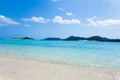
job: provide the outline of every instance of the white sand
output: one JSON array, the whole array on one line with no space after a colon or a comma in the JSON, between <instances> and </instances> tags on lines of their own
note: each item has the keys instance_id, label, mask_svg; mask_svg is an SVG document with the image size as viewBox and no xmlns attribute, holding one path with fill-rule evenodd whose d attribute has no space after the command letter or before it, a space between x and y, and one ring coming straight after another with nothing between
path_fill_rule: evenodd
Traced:
<instances>
[{"instance_id":1,"label":"white sand","mask_svg":"<svg viewBox=\"0 0 120 80\"><path fill-rule=\"evenodd\" d=\"M107 69L97 68L88 67L84 67L68 65L60 64L50 63L46 63L30 60L23 59L19 59L7 57L0 57L0 80L120 80L120 75L119 71Z\"/></svg>"}]
</instances>

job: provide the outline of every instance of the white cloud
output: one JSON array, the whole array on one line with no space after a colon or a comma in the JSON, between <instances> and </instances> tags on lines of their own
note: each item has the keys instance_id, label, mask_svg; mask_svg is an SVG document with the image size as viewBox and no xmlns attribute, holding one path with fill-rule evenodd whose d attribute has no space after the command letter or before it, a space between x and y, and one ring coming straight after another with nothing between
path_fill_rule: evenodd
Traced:
<instances>
[{"instance_id":1,"label":"white cloud","mask_svg":"<svg viewBox=\"0 0 120 80\"><path fill-rule=\"evenodd\" d=\"M30 27L32 26L28 24L26 24L23 26Z\"/></svg>"},{"instance_id":2,"label":"white cloud","mask_svg":"<svg viewBox=\"0 0 120 80\"><path fill-rule=\"evenodd\" d=\"M69 16L73 16L73 13L70 12L66 12L66 15Z\"/></svg>"},{"instance_id":3,"label":"white cloud","mask_svg":"<svg viewBox=\"0 0 120 80\"><path fill-rule=\"evenodd\" d=\"M103 0L101 1L108 2L109 2L113 4L120 4L120 0Z\"/></svg>"},{"instance_id":4,"label":"white cloud","mask_svg":"<svg viewBox=\"0 0 120 80\"><path fill-rule=\"evenodd\" d=\"M110 19L100 20L102 19L95 17L97 16L95 16L91 18L87 18L87 21L90 23L86 25L96 27L101 27L114 26L112 25L116 26L120 26L120 19Z\"/></svg>"},{"instance_id":5,"label":"white cloud","mask_svg":"<svg viewBox=\"0 0 120 80\"><path fill-rule=\"evenodd\" d=\"M51 0L55 2L60 1L58 0Z\"/></svg>"},{"instance_id":6,"label":"white cloud","mask_svg":"<svg viewBox=\"0 0 120 80\"><path fill-rule=\"evenodd\" d=\"M12 24L16 25L21 24L15 21L10 18L3 16L5 15L0 15L0 26L3 26L11 24Z\"/></svg>"},{"instance_id":7,"label":"white cloud","mask_svg":"<svg viewBox=\"0 0 120 80\"><path fill-rule=\"evenodd\" d=\"M60 16L55 16L53 20L54 23L65 24L80 24L80 20L78 19L74 19L68 20L70 19L64 19Z\"/></svg>"},{"instance_id":8,"label":"white cloud","mask_svg":"<svg viewBox=\"0 0 120 80\"><path fill-rule=\"evenodd\" d=\"M58 8L59 10L64 11L64 9L62 8Z\"/></svg>"},{"instance_id":9,"label":"white cloud","mask_svg":"<svg viewBox=\"0 0 120 80\"><path fill-rule=\"evenodd\" d=\"M33 17L29 18L23 18L24 21L36 22L41 23L45 23L49 22L49 19L46 19L42 17Z\"/></svg>"}]
</instances>

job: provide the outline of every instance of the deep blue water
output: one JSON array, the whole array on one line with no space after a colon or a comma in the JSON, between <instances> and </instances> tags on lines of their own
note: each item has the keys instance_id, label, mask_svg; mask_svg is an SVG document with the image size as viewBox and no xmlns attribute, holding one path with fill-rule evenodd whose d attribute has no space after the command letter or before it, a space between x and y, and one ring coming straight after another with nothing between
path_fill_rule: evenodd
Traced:
<instances>
[{"instance_id":1,"label":"deep blue water","mask_svg":"<svg viewBox=\"0 0 120 80\"><path fill-rule=\"evenodd\" d=\"M120 68L120 43L114 42L115 43L109 42L99 42L81 41L49 41L31 40L0 40L0 55L14 56L19 57L30 58L32 59L43 60L55 62L58 62L71 64L75 64L89 66L105 67L116 68Z\"/></svg>"}]
</instances>

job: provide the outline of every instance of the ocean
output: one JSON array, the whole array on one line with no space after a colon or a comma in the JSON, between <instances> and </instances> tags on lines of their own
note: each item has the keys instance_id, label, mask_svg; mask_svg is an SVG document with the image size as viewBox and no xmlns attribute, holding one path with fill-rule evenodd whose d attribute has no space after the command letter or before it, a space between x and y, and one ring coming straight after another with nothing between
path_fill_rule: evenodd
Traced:
<instances>
[{"instance_id":1,"label":"ocean","mask_svg":"<svg viewBox=\"0 0 120 80\"><path fill-rule=\"evenodd\" d=\"M120 43L114 42L104 42L86 41L53 41L35 40L0 40L0 55L8 56L12 56L16 57L32 59L44 61L47 61L61 63L77 65L86 66L97 67L114 68L120 68Z\"/></svg>"}]
</instances>

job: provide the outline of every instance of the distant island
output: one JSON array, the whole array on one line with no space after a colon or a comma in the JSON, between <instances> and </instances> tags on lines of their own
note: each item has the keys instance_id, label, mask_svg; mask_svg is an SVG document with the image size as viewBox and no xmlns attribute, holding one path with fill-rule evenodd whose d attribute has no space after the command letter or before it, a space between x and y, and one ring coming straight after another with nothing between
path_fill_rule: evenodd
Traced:
<instances>
[{"instance_id":1,"label":"distant island","mask_svg":"<svg viewBox=\"0 0 120 80\"><path fill-rule=\"evenodd\" d=\"M12 40L34 40L34 38L26 37L22 37L24 38L12 38Z\"/></svg>"},{"instance_id":2,"label":"distant island","mask_svg":"<svg viewBox=\"0 0 120 80\"><path fill-rule=\"evenodd\" d=\"M43 40L56 41L78 41L82 40L91 41L106 42L120 42L120 39L111 39L104 37L99 36L95 36L87 37L88 38L84 37L72 36L71 35L70 37L63 39L56 37L49 37L44 39L40 39ZM33 38L28 37L25 37L21 38L12 38L12 40L36 40Z\"/></svg>"},{"instance_id":3,"label":"distant island","mask_svg":"<svg viewBox=\"0 0 120 80\"><path fill-rule=\"evenodd\" d=\"M53 37L55 38L49 37L51 38L46 38L42 40L61 40L63 39L57 38Z\"/></svg>"},{"instance_id":4,"label":"distant island","mask_svg":"<svg viewBox=\"0 0 120 80\"><path fill-rule=\"evenodd\" d=\"M120 39L110 39L105 37L97 36L92 36L87 38L85 37L79 37L75 36L71 36L69 37L64 39L51 37L52 38L46 38L43 40L56 40L69 41L78 41L82 40L93 41L106 42L120 42Z\"/></svg>"}]
</instances>

